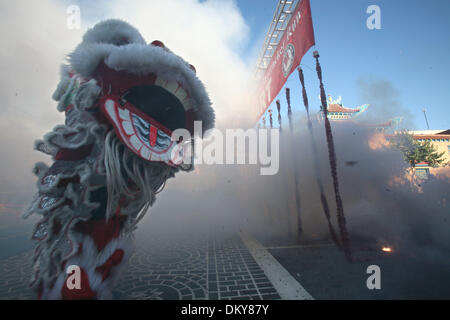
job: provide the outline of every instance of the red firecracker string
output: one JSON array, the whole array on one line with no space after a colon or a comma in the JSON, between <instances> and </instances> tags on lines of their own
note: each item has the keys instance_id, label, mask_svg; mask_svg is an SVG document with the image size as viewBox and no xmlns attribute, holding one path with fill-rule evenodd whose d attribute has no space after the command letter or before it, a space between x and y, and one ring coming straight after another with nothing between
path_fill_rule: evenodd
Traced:
<instances>
[{"instance_id":1,"label":"red firecracker string","mask_svg":"<svg viewBox=\"0 0 450 320\"><path fill-rule=\"evenodd\" d=\"M337 211L337 218L341 236L342 245L345 254L348 260L352 262L352 258L350 249L349 236L346 225L346 220L344 214L342 199L340 194L339 187L337 171L337 164L334 143L330 122L327 115L327 104L325 92L322 80L322 72L321 67L319 61L319 53L316 51L313 53L316 60L316 70L320 83L320 94L322 107L324 115L326 138L327 139L329 158L332 178L335 195Z\"/></svg>"}]
</instances>

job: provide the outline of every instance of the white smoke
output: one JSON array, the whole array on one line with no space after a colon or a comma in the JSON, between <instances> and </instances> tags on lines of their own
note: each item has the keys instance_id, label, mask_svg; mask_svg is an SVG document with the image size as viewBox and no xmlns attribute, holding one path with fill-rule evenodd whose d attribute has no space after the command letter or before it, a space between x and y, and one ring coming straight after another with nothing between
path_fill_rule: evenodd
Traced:
<instances>
[{"instance_id":1,"label":"white smoke","mask_svg":"<svg viewBox=\"0 0 450 320\"><path fill-rule=\"evenodd\" d=\"M36 1L19 0L12 2L1 1L0 6L2 14L0 25L2 31L3 49L0 53L0 61L2 72L0 83L2 102L0 110L0 164L0 192L22 191L26 188L31 194L35 180L31 172L34 162L49 159L33 150L33 142L56 125L64 121L63 114L57 113L55 104L51 96L59 80L59 69L67 54L71 52L80 41L85 30L101 20L109 18L119 18L127 21L139 29L148 42L158 39L162 41L172 50L195 66L199 77L205 84L216 111L218 125L223 126L243 117L248 90L249 68L238 54L248 39L249 29L234 1L201 1L193 0L159 1L138 0L134 1L78 1L81 15L81 29L69 29L66 24L70 16L66 9L74 3L48 0Z\"/></svg>"},{"instance_id":2,"label":"white smoke","mask_svg":"<svg viewBox=\"0 0 450 320\"><path fill-rule=\"evenodd\" d=\"M14 2L6 1L0 2L0 9L2 16L0 23L0 28L2 35L2 49L0 53L0 64L2 72L0 79L0 95L2 99L0 110L0 192L8 193L10 197L23 197L23 191L31 192L34 185L35 180L31 172L34 163L45 158L33 149L33 140L39 138L57 124L63 122L63 116L56 111L55 104L51 97L59 78L59 67L68 51L75 46L81 34L80 31L67 29L65 9L50 1L33 1L19 0Z\"/></svg>"}]
</instances>

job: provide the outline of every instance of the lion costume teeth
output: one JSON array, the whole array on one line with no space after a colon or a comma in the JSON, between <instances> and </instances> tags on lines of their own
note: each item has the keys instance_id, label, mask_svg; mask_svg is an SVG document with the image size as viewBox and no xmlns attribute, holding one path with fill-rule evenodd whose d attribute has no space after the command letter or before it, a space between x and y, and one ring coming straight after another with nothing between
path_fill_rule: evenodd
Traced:
<instances>
[{"instance_id":1,"label":"lion costume teeth","mask_svg":"<svg viewBox=\"0 0 450 320\"><path fill-rule=\"evenodd\" d=\"M31 284L40 299L98 299L111 298L111 290L120 270L126 263L132 248L131 234L167 180L182 168L182 157L174 159L173 155L179 143L171 140L171 133L177 129L186 129L193 133L193 121L201 121L204 130L214 127L214 112L204 86L198 78L194 67L173 53L158 39L148 45L134 27L121 20L108 20L99 23L86 32L81 43L69 56L69 65L62 66L61 79L53 96L58 103L57 109L66 115L65 124L56 127L35 143L35 148L53 157L54 163L49 167L42 163L36 164L34 171L38 178L38 191L25 215L38 214L42 218L35 226L32 237L36 242L34 254L34 276ZM71 265L77 265L81 271L81 289L68 288L66 268Z\"/></svg>"}]
</instances>

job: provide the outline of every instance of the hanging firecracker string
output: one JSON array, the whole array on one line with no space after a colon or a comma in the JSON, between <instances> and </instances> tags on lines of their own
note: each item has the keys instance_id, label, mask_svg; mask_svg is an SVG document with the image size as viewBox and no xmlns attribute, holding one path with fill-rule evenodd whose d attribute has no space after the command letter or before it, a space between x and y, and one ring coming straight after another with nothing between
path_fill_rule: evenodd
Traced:
<instances>
[{"instance_id":1,"label":"hanging firecracker string","mask_svg":"<svg viewBox=\"0 0 450 320\"><path fill-rule=\"evenodd\" d=\"M278 120L280 132L282 131L282 121L280 109L280 102L278 99L276 102L278 114Z\"/></svg>"},{"instance_id":2,"label":"hanging firecracker string","mask_svg":"<svg viewBox=\"0 0 450 320\"><path fill-rule=\"evenodd\" d=\"M297 171L294 166L298 163L296 156L295 148L291 148L291 149L293 153L294 179L295 189L295 198L297 211L298 223L297 221L299 236L301 237L303 229L302 222L301 208L301 204L299 182ZM288 114L291 140L293 140L293 132L292 113L290 101L290 89L286 87L286 98L288 106Z\"/></svg>"},{"instance_id":3,"label":"hanging firecracker string","mask_svg":"<svg viewBox=\"0 0 450 320\"><path fill-rule=\"evenodd\" d=\"M322 72L319 60L319 55L318 51L314 51L313 55L316 60L316 70L320 83L320 93L322 109L324 114L325 130L328 147L329 158L336 202L338 223L340 230L342 246L345 254L348 260L352 261L348 231L347 230L342 200L339 189L339 185L337 171L337 164L333 137L330 122L327 115L327 104L325 92L322 79Z\"/></svg>"},{"instance_id":4,"label":"hanging firecracker string","mask_svg":"<svg viewBox=\"0 0 450 320\"><path fill-rule=\"evenodd\" d=\"M267 111L269 112L269 116L270 128L273 129L273 125L272 110L270 109Z\"/></svg>"},{"instance_id":5,"label":"hanging firecracker string","mask_svg":"<svg viewBox=\"0 0 450 320\"><path fill-rule=\"evenodd\" d=\"M298 69L299 77L302 87L302 92L303 102L306 110L307 116L307 125L311 140L311 144L313 156L313 160L316 178L317 183L319 190L321 202L324 214L327 220L328 226L332 239L339 248L340 244L336 233L331 221L329 206L325 194L323 184L321 177L319 163L319 158L317 148L315 141L314 134L312 128L312 123L310 118L309 109L308 99L305 87L304 81L303 70L299 67Z\"/></svg>"},{"instance_id":6,"label":"hanging firecracker string","mask_svg":"<svg viewBox=\"0 0 450 320\"><path fill-rule=\"evenodd\" d=\"M292 113L290 101L290 89L288 88L286 88L286 96L288 108L288 117L290 129L291 133L293 130L292 117Z\"/></svg>"}]
</instances>

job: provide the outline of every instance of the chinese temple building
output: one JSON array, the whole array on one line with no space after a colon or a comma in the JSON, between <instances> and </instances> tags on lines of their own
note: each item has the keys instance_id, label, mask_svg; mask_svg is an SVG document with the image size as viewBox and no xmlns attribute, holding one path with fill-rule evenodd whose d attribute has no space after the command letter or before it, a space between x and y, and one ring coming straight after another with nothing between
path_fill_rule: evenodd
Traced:
<instances>
[{"instance_id":1,"label":"chinese temple building","mask_svg":"<svg viewBox=\"0 0 450 320\"><path fill-rule=\"evenodd\" d=\"M342 98L340 97L334 101L330 95L329 95L327 103L328 118L331 120L349 120L354 118L363 112L367 109L369 105L367 104L357 107L353 109L344 107L342 103Z\"/></svg>"},{"instance_id":2,"label":"chinese temple building","mask_svg":"<svg viewBox=\"0 0 450 320\"><path fill-rule=\"evenodd\" d=\"M355 108L346 108L342 103L342 97L339 96L338 99L334 100L332 98L329 94L327 102L327 116L329 120L333 121L354 120L358 116L367 110L369 106L368 104L364 104ZM386 121L382 123L368 124L363 124L366 126L375 130L379 132L384 132L388 130L394 130L398 129L400 123L404 119L401 117L396 117ZM319 120L323 120L323 114L322 109L319 113Z\"/></svg>"}]
</instances>

